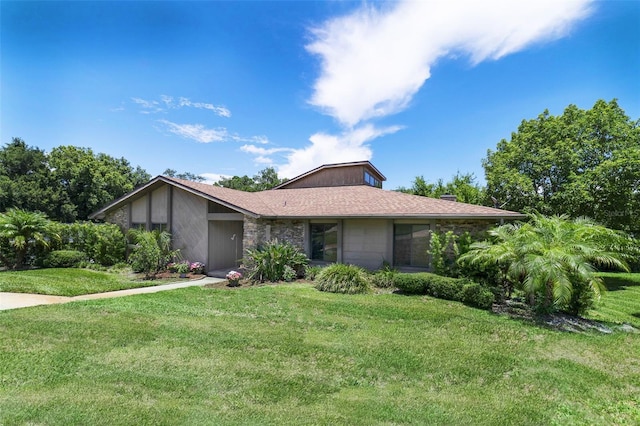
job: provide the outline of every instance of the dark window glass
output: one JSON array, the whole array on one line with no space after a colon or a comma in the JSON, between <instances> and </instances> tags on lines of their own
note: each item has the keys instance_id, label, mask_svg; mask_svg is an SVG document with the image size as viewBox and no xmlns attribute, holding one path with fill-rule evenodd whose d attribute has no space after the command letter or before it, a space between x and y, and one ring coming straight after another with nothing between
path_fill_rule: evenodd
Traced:
<instances>
[{"instance_id":1,"label":"dark window glass","mask_svg":"<svg viewBox=\"0 0 640 426\"><path fill-rule=\"evenodd\" d=\"M315 223L310 225L311 241L311 259L329 262L337 262L337 223Z\"/></svg>"},{"instance_id":2,"label":"dark window glass","mask_svg":"<svg viewBox=\"0 0 640 426\"><path fill-rule=\"evenodd\" d=\"M429 225L423 224L396 224L394 227L394 266L428 267L428 255L427 253L429 241Z\"/></svg>"},{"instance_id":3,"label":"dark window glass","mask_svg":"<svg viewBox=\"0 0 640 426\"><path fill-rule=\"evenodd\" d=\"M366 170L364 173L364 179L365 183L371 186L376 187L382 187L381 182L368 172Z\"/></svg>"},{"instance_id":4,"label":"dark window glass","mask_svg":"<svg viewBox=\"0 0 640 426\"><path fill-rule=\"evenodd\" d=\"M162 232L167 230L167 224L165 223L152 223L151 230L153 231L157 230Z\"/></svg>"}]
</instances>

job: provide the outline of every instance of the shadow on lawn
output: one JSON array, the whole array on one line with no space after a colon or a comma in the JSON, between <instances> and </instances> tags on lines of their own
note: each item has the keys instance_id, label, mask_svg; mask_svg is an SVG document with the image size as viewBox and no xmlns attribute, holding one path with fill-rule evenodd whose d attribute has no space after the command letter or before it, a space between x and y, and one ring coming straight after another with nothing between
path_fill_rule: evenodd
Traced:
<instances>
[{"instance_id":1,"label":"shadow on lawn","mask_svg":"<svg viewBox=\"0 0 640 426\"><path fill-rule=\"evenodd\" d=\"M625 290L630 287L640 286L640 282L634 281L629 280L624 278L618 277L604 276L606 277L602 277L607 291L614 291Z\"/></svg>"}]
</instances>

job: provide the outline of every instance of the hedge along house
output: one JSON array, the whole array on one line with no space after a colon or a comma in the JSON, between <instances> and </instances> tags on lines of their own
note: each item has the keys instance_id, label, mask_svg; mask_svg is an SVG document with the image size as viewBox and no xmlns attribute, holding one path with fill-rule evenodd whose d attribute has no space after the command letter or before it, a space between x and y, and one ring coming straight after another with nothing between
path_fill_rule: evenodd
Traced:
<instances>
[{"instance_id":1,"label":"hedge along house","mask_svg":"<svg viewBox=\"0 0 640 426\"><path fill-rule=\"evenodd\" d=\"M479 234L502 221L525 218L521 213L457 202L451 199L435 199L381 189L385 178L369 161L325 165L301 175L273 189L259 192L246 192L164 176L159 176L91 215L91 219L100 219L120 225L123 230L135 227L166 230L172 234L174 247L180 249L184 258L205 263L209 271L230 269L238 266L246 248L255 248L273 239L290 242L306 253L313 263L336 262L355 264L370 269L377 269L386 262L398 268L428 268L429 262L427 252L431 232L436 231Z\"/></svg>"}]
</instances>

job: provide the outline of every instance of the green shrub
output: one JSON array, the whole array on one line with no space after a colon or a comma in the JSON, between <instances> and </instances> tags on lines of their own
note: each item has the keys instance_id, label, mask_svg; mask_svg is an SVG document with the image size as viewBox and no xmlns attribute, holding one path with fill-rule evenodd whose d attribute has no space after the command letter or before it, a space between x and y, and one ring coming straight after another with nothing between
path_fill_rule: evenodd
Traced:
<instances>
[{"instance_id":1,"label":"green shrub","mask_svg":"<svg viewBox=\"0 0 640 426\"><path fill-rule=\"evenodd\" d=\"M78 222L71 224L56 224L57 233L61 236L58 249L82 251L87 255L87 257L95 262L105 266L110 266L125 260L126 248L126 237L117 225L108 223L98 224L90 222Z\"/></svg>"},{"instance_id":2,"label":"green shrub","mask_svg":"<svg viewBox=\"0 0 640 426\"><path fill-rule=\"evenodd\" d=\"M489 288L462 278L456 278L446 277L430 273L397 273L394 278L394 285L405 294L415 294L428 295L437 298L456 301L460 301L468 305L486 309L490 308L495 298L494 294Z\"/></svg>"},{"instance_id":3,"label":"green shrub","mask_svg":"<svg viewBox=\"0 0 640 426\"><path fill-rule=\"evenodd\" d=\"M572 284L573 290L572 295L564 310L572 315L584 315L588 310L592 308L598 299L598 295L594 291L587 281L581 280L579 276L572 277ZM594 279L593 284L599 286L599 290L602 292L605 287L601 278L598 277Z\"/></svg>"},{"instance_id":4,"label":"green shrub","mask_svg":"<svg viewBox=\"0 0 640 426\"><path fill-rule=\"evenodd\" d=\"M279 242L275 239L256 249L247 249L243 262L244 269L247 271L247 278L252 281L265 282L263 281L275 282L285 280L285 272L290 276L292 272L287 272L287 266L295 272L295 276L302 276L304 269L308 262L306 255L298 250L295 246L287 242Z\"/></svg>"},{"instance_id":5,"label":"green shrub","mask_svg":"<svg viewBox=\"0 0 640 426\"><path fill-rule=\"evenodd\" d=\"M467 305L477 307L483 309L490 309L492 306L495 298L494 293L490 290L477 283L470 282L470 283L464 285L460 294L462 302Z\"/></svg>"},{"instance_id":6,"label":"green shrub","mask_svg":"<svg viewBox=\"0 0 640 426\"><path fill-rule=\"evenodd\" d=\"M284 281L289 282L294 281L297 277L297 273L291 266L287 265L285 265L283 273L283 277Z\"/></svg>"},{"instance_id":7,"label":"green shrub","mask_svg":"<svg viewBox=\"0 0 640 426\"><path fill-rule=\"evenodd\" d=\"M129 236L135 244L129 257L129 261L134 272L144 272L146 280L152 278L160 271L166 269L168 263L179 254L178 250L171 250L171 235L165 231L146 231L130 229ZM190 266L187 263L187 272Z\"/></svg>"},{"instance_id":8,"label":"green shrub","mask_svg":"<svg viewBox=\"0 0 640 426\"><path fill-rule=\"evenodd\" d=\"M322 267L317 265L313 265L315 266L306 266L305 269L304 276L307 280L314 281L319 273L322 269Z\"/></svg>"},{"instance_id":9,"label":"green shrub","mask_svg":"<svg viewBox=\"0 0 640 426\"><path fill-rule=\"evenodd\" d=\"M429 286L429 276L432 274L426 273L399 273L394 276L394 286L398 288L402 292L406 294L427 294Z\"/></svg>"},{"instance_id":10,"label":"green shrub","mask_svg":"<svg viewBox=\"0 0 640 426\"><path fill-rule=\"evenodd\" d=\"M469 232L458 235L452 231L431 233L429 250L426 252L431 256L430 261L430 268L433 273L440 275L451 277L459 277L461 272L457 260L460 255L466 253L469 249L472 242L472 238Z\"/></svg>"},{"instance_id":11,"label":"green shrub","mask_svg":"<svg viewBox=\"0 0 640 426\"><path fill-rule=\"evenodd\" d=\"M49 253L43 263L44 266L50 268L73 268L82 266L82 263L85 262L87 257L85 253L74 250L57 250Z\"/></svg>"},{"instance_id":12,"label":"green shrub","mask_svg":"<svg viewBox=\"0 0 640 426\"><path fill-rule=\"evenodd\" d=\"M380 288L391 288L395 286L394 280L398 273L396 270L389 268L384 268L373 273L370 278L371 282L375 287Z\"/></svg>"},{"instance_id":13,"label":"green shrub","mask_svg":"<svg viewBox=\"0 0 640 426\"><path fill-rule=\"evenodd\" d=\"M328 292L350 294L366 293L370 291L367 274L362 268L352 265L338 264L334 264L322 269L316 279L316 289Z\"/></svg>"},{"instance_id":14,"label":"green shrub","mask_svg":"<svg viewBox=\"0 0 640 426\"><path fill-rule=\"evenodd\" d=\"M437 275L433 275L430 280L429 284L428 295L442 299L458 301L462 298L460 295L464 285L467 281L463 279L450 278Z\"/></svg>"}]
</instances>

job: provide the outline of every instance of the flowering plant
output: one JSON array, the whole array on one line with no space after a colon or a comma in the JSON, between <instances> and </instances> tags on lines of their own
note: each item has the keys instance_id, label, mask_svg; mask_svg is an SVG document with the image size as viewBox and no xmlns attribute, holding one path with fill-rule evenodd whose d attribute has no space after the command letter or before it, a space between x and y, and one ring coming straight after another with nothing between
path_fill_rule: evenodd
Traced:
<instances>
[{"instance_id":1,"label":"flowering plant","mask_svg":"<svg viewBox=\"0 0 640 426\"><path fill-rule=\"evenodd\" d=\"M197 274L201 274L204 273L204 267L205 267L204 263L200 262L192 262L190 265L190 269L191 273Z\"/></svg>"},{"instance_id":2,"label":"flowering plant","mask_svg":"<svg viewBox=\"0 0 640 426\"><path fill-rule=\"evenodd\" d=\"M228 280L235 281L239 280L242 278L242 274L239 272L233 270L228 273L227 273L226 277Z\"/></svg>"}]
</instances>

